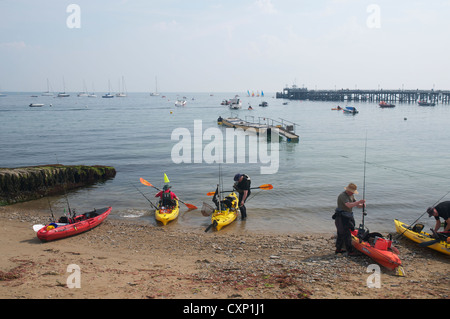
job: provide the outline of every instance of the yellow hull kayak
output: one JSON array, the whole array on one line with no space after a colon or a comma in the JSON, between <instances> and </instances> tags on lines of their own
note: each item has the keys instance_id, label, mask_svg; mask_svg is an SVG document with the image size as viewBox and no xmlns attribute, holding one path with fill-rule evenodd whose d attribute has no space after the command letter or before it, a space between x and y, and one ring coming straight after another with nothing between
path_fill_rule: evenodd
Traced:
<instances>
[{"instance_id":1,"label":"yellow hull kayak","mask_svg":"<svg viewBox=\"0 0 450 319\"><path fill-rule=\"evenodd\" d=\"M214 226L216 230L219 230L223 227L232 223L237 218L238 214L240 211L238 206L238 202L239 202L237 194L233 192L226 197L231 197L232 201L232 204L230 208L224 208L220 211L216 209L212 215L211 218L212 223Z\"/></svg>"},{"instance_id":2,"label":"yellow hull kayak","mask_svg":"<svg viewBox=\"0 0 450 319\"><path fill-rule=\"evenodd\" d=\"M179 204L177 200L175 200L176 204L175 207L170 208L168 207L159 207L158 205L158 209L155 210L155 218L156 220L162 222L164 226L165 225L169 222L176 219L178 217L179 213Z\"/></svg>"},{"instance_id":3,"label":"yellow hull kayak","mask_svg":"<svg viewBox=\"0 0 450 319\"><path fill-rule=\"evenodd\" d=\"M417 243L423 243L428 242L435 241L431 234L422 231L418 232L412 229L408 229L409 225L401 222L396 219L395 221L396 230L399 234L403 234L404 236ZM435 250L445 254L450 255L450 243L443 241L441 241L434 244L427 246L428 247Z\"/></svg>"}]
</instances>

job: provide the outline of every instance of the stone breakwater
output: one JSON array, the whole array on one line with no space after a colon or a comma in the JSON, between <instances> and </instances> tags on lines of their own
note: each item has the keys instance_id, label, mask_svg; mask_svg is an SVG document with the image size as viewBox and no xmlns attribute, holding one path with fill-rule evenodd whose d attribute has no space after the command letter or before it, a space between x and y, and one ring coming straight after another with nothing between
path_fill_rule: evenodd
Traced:
<instances>
[{"instance_id":1,"label":"stone breakwater","mask_svg":"<svg viewBox=\"0 0 450 319\"><path fill-rule=\"evenodd\" d=\"M116 174L114 167L97 165L93 166L77 165L72 165L68 166L57 164L48 165L14 168L0 168L0 205L6 205L40 198L44 196L51 195L62 194L68 190L88 185L114 178Z\"/></svg>"}]
</instances>

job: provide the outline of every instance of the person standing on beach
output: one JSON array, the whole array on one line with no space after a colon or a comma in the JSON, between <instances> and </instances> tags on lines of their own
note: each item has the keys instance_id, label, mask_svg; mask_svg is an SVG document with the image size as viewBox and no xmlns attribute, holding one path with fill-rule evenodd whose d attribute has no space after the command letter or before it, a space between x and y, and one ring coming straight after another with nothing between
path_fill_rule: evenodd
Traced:
<instances>
[{"instance_id":1,"label":"person standing on beach","mask_svg":"<svg viewBox=\"0 0 450 319\"><path fill-rule=\"evenodd\" d=\"M246 220L247 216L245 204L245 202L250 194L251 194L251 180L249 176L245 174L239 174L239 173L234 176L234 180L235 182L233 187L239 194L239 206L241 214L241 218L242 220Z\"/></svg>"},{"instance_id":2,"label":"person standing on beach","mask_svg":"<svg viewBox=\"0 0 450 319\"><path fill-rule=\"evenodd\" d=\"M354 183L350 183L346 188L345 186L345 191L340 194L337 199L337 207L333 216L337 230L336 247L335 254L343 253L342 247L345 246L347 252L350 256L354 254L352 243L351 235L350 231L354 230L355 222L352 210L354 206L355 207L361 208L366 204L364 199L356 201L353 194L358 194L357 187Z\"/></svg>"}]
</instances>

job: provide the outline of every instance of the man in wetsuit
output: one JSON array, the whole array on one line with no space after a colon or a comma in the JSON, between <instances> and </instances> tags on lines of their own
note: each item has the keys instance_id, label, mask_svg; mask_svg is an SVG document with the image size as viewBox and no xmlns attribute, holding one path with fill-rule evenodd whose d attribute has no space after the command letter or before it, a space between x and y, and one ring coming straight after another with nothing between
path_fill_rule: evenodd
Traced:
<instances>
[{"instance_id":1,"label":"man in wetsuit","mask_svg":"<svg viewBox=\"0 0 450 319\"><path fill-rule=\"evenodd\" d=\"M438 231L441 226L440 218L444 218L444 232L446 232L450 231L450 201L445 201L440 203L434 207L429 207L427 210L428 215L429 213L429 217L434 216L436 220L435 228L435 232L439 232Z\"/></svg>"},{"instance_id":2,"label":"man in wetsuit","mask_svg":"<svg viewBox=\"0 0 450 319\"><path fill-rule=\"evenodd\" d=\"M233 187L239 194L239 206L241 214L241 218L242 220L246 220L247 216L245 204L245 202L248 198L251 193L250 186L251 188L251 181L249 176L245 174L239 174L239 173L235 175L234 180L235 182Z\"/></svg>"}]
</instances>

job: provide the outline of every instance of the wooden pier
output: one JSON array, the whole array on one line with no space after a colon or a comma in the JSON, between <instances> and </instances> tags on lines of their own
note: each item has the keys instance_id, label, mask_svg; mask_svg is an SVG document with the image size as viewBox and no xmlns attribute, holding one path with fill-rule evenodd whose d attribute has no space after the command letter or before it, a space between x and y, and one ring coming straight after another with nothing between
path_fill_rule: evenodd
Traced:
<instances>
[{"instance_id":1,"label":"wooden pier","mask_svg":"<svg viewBox=\"0 0 450 319\"><path fill-rule=\"evenodd\" d=\"M379 102L381 101L415 103L419 101L424 101L436 103L450 103L450 91L436 90L405 90L401 89L395 90L387 90L383 89L375 90L346 89L334 90L309 90L306 88L299 88L294 85L293 87L289 88L288 87L284 88L282 92L277 92L275 97L280 98L294 100L332 101L358 101Z\"/></svg>"},{"instance_id":2,"label":"wooden pier","mask_svg":"<svg viewBox=\"0 0 450 319\"><path fill-rule=\"evenodd\" d=\"M255 121L253 116L246 116L245 120L236 117L226 118L218 118L218 124L221 125L234 128L240 128L244 130L250 129L254 129L258 135L261 132L265 131L269 134L273 131L277 133L280 136L286 139L287 142L299 142L299 136L295 132L295 126L298 125L285 119L275 120L270 118L262 117L258 117L258 122ZM248 118L252 118L252 121L247 120Z\"/></svg>"}]
</instances>

